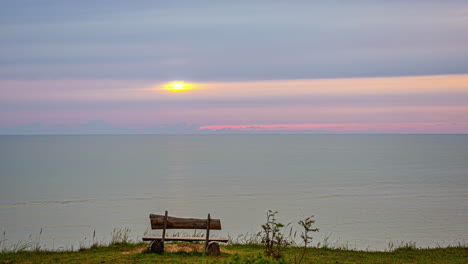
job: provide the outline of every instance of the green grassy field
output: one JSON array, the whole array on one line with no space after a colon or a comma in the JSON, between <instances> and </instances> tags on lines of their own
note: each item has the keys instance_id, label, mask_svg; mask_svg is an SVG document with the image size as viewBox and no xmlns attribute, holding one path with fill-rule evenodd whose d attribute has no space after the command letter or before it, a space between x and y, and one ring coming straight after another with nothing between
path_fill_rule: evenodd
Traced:
<instances>
[{"instance_id":1,"label":"green grassy field","mask_svg":"<svg viewBox=\"0 0 468 264\"><path fill-rule=\"evenodd\" d=\"M224 263L228 264L247 263L295 263L295 258L300 257L302 248L294 247L285 248L283 262L275 262L263 257L262 245L233 245L221 246L222 255L218 257L204 256L201 252L201 244L186 244L166 245L167 249L174 252L166 252L162 255L147 253L146 244L138 243L122 243L106 246L95 246L88 249L83 249L76 251L53 252L47 251L32 251L6 252L0 253L0 263L4 264L17 263L84 263L88 264L95 263L175 263ZM374 252L334 249L308 248L302 263L424 263L468 263L468 247L461 246L457 247L426 249L404 248L397 249L391 252ZM181 250L195 250L190 252L186 252Z\"/></svg>"}]
</instances>

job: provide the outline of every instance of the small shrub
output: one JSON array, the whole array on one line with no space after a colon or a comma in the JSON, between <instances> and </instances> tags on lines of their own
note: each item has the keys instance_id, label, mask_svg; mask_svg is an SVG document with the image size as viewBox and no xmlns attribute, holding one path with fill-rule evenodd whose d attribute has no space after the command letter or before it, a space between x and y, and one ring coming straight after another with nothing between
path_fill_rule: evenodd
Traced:
<instances>
[{"instance_id":1,"label":"small shrub","mask_svg":"<svg viewBox=\"0 0 468 264\"><path fill-rule=\"evenodd\" d=\"M304 229L302 233L301 232L301 236L303 243L303 250L299 259L298 260L295 256L295 261L293 261L297 264L300 264L302 261L305 255L307 249L308 243L309 245L312 241L313 237L309 236L309 232L317 232L320 230L317 228L312 228L312 224L316 223L314 222L316 221L312 218L315 216L310 216L298 222L299 225Z\"/></svg>"},{"instance_id":2,"label":"small shrub","mask_svg":"<svg viewBox=\"0 0 468 264\"><path fill-rule=\"evenodd\" d=\"M276 217L277 211L274 212L268 209L267 216L267 221L262 227L262 238L261 242L263 246L264 252L265 255L272 258L274 260L278 260L282 258L282 249L288 246L292 243L283 237L282 229L286 226L284 224L277 222Z\"/></svg>"}]
</instances>

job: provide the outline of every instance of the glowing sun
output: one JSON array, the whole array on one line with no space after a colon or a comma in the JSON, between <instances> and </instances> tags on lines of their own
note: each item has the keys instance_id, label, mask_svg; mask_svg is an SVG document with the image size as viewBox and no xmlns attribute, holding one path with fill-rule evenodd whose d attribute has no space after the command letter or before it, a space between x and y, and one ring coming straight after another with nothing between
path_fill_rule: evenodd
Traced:
<instances>
[{"instance_id":1,"label":"glowing sun","mask_svg":"<svg viewBox=\"0 0 468 264\"><path fill-rule=\"evenodd\" d=\"M174 92L180 92L187 91L193 89L193 85L183 82L172 82L170 83L165 85L163 89L167 91Z\"/></svg>"}]
</instances>

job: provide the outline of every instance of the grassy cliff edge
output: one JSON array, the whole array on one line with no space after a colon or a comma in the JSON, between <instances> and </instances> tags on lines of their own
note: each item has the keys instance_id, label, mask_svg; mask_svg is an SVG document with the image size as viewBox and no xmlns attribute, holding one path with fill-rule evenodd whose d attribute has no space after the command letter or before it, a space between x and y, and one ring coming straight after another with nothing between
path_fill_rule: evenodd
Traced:
<instances>
[{"instance_id":1,"label":"grassy cliff edge","mask_svg":"<svg viewBox=\"0 0 468 264\"><path fill-rule=\"evenodd\" d=\"M207 263L297 263L297 257L301 255L301 247L285 247L283 260L278 262L272 261L262 256L263 250L261 245L231 245L221 246L222 255L218 257L204 256L201 249L202 245L186 243L172 244L167 245L167 252L161 255L148 253L144 243L122 243L105 246L96 246L76 251L45 251L41 250L10 252L0 252L0 264L18 263L118 263ZM422 263L468 263L468 247L464 246L442 248L422 249L409 247L396 249L388 252L375 252L351 250L320 248L308 248L302 263Z\"/></svg>"}]
</instances>

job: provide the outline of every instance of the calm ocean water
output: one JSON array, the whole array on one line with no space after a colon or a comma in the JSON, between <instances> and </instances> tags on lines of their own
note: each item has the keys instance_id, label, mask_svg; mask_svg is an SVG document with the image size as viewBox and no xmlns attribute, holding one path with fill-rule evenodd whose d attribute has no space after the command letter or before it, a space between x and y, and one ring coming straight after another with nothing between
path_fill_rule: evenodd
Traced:
<instances>
[{"instance_id":1,"label":"calm ocean water","mask_svg":"<svg viewBox=\"0 0 468 264\"><path fill-rule=\"evenodd\" d=\"M161 135L132 136L0 136L0 230L5 244L28 240L29 235L44 247L56 249L76 247L91 243L94 230L99 241L109 240L112 228L131 228L132 239L138 239L149 227L148 213L162 213L167 209L170 215L205 218L208 212L215 218L220 218L223 229L217 234L235 237L240 234L259 232L268 209L278 210L280 221L295 223L305 216L315 215L320 232L314 235L316 244L329 236L329 243L347 244L351 248L381 250L391 241L414 241L418 247L445 245L468 240L468 135L188 135L167 136Z\"/></svg>"}]
</instances>

